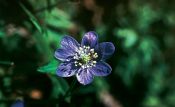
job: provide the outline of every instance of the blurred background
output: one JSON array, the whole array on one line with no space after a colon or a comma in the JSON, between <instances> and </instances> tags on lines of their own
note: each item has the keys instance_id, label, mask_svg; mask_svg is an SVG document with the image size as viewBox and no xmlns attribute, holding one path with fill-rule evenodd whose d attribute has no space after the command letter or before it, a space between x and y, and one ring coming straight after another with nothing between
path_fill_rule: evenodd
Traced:
<instances>
[{"instance_id":1,"label":"blurred background","mask_svg":"<svg viewBox=\"0 0 175 107\"><path fill-rule=\"evenodd\" d=\"M175 0L87 0L0 0L0 107L10 107L13 102L17 100L24 101L25 107L175 107L175 23ZM56 68L60 62L53 57L55 49L60 48L60 42L64 35L70 35L80 42L83 34L88 31L96 31L99 35L100 42L108 41L114 43L116 50L114 54L107 62L112 66L113 70L109 76L105 77L96 77L92 84L85 86L76 83L71 96L64 98L65 93L69 89L74 77L68 78L61 78L56 75Z\"/></svg>"}]
</instances>

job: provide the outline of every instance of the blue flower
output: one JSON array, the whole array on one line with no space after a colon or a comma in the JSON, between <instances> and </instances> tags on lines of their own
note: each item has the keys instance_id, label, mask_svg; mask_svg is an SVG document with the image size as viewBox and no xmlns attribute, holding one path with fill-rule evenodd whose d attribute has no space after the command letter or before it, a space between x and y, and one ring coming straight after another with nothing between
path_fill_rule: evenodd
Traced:
<instances>
[{"instance_id":1,"label":"blue flower","mask_svg":"<svg viewBox=\"0 0 175 107\"><path fill-rule=\"evenodd\" d=\"M11 106L12 107L24 107L24 102L20 100L18 100L14 102Z\"/></svg>"},{"instance_id":2,"label":"blue flower","mask_svg":"<svg viewBox=\"0 0 175 107\"><path fill-rule=\"evenodd\" d=\"M69 77L75 75L76 75L77 79L81 84L85 85L91 83L93 80L94 76L106 76L110 74L112 70L112 68L104 61L108 58L114 53L115 49L114 45L110 42L106 42L98 43L98 37L96 33L92 31L86 33L83 38L81 44L80 44L73 38L69 36L66 36L62 39L61 44L61 48L56 50L55 53L55 57L63 62L63 63L60 64L57 70L57 75L63 77Z\"/></svg>"}]
</instances>

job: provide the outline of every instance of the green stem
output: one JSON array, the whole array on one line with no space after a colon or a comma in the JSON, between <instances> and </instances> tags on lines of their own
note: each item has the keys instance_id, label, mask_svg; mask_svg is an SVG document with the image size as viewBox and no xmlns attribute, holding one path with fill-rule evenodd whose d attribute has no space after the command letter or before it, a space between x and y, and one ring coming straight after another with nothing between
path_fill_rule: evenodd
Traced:
<instances>
[{"instance_id":1,"label":"green stem","mask_svg":"<svg viewBox=\"0 0 175 107\"><path fill-rule=\"evenodd\" d=\"M73 89L75 86L77 80L76 79L75 77L74 80L72 82L70 87L67 91L63 97L64 99L72 93Z\"/></svg>"}]
</instances>

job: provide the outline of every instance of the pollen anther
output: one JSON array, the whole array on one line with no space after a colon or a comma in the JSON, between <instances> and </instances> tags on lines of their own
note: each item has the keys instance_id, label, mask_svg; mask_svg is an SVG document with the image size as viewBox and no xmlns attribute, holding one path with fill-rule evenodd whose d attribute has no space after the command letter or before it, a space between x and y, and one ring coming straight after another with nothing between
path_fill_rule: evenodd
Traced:
<instances>
[{"instance_id":1,"label":"pollen anther","mask_svg":"<svg viewBox=\"0 0 175 107\"><path fill-rule=\"evenodd\" d=\"M93 48L91 48L88 46L85 46L77 48L79 49L75 55L74 55L73 59L75 59L75 66L79 66L84 69L87 68L89 68L95 66L97 62L95 60L97 59L98 55Z\"/></svg>"}]
</instances>

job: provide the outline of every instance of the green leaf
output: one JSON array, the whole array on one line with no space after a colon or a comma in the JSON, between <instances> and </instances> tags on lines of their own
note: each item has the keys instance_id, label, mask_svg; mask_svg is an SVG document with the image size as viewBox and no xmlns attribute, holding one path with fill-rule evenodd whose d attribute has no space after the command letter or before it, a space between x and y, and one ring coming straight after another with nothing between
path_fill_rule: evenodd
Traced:
<instances>
[{"instance_id":1,"label":"green leaf","mask_svg":"<svg viewBox=\"0 0 175 107\"><path fill-rule=\"evenodd\" d=\"M39 68L38 69L39 72L46 73L56 74L56 70L59 64L59 62L55 60L52 61L46 65Z\"/></svg>"},{"instance_id":2,"label":"green leaf","mask_svg":"<svg viewBox=\"0 0 175 107\"><path fill-rule=\"evenodd\" d=\"M146 97L144 102L143 103L144 107L167 107L163 105L159 97L157 96L153 96L149 95L151 96Z\"/></svg>"},{"instance_id":3,"label":"green leaf","mask_svg":"<svg viewBox=\"0 0 175 107\"><path fill-rule=\"evenodd\" d=\"M22 8L28 16L29 16L30 20L36 28L40 33L43 33L44 30L42 28L40 24L33 14L21 3L19 3Z\"/></svg>"},{"instance_id":4,"label":"green leaf","mask_svg":"<svg viewBox=\"0 0 175 107\"><path fill-rule=\"evenodd\" d=\"M6 34L4 32L0 31L0 37L2 37Z\"/></svg>"},{"instance_id":5,"label":"green leaf","mask_svg":"<svg viewBox=\"0 0 175 107\"><path fill-rule=\"evenodd\" d=\"M136 15L138 19L136 23L138 24L136 24L138 28L139 29L143 31L147 30L148 29L150 24L155 20L159 18L160 18L160 12L156 11L156 9L153 9L149 6L151 5L146 5L139 7L137 13L137 15Z\"/></svg>"},{"instance_id":6,"label":"green leaf","mask_svg":"<svg viewBox=\"0 0 175 107\"><path fill-rule=\"evenodd\" d=\"M50 78L52 82L54 85L51 96L55 98L58 98L61 94L62 96L65 95L66 92L69 88L69 86L66 80L63 78L58 77L54 76L50 76Z\"/></svg>"},{"instance_id":7,"label":"green leaf","mask_svg":"<svg viewBox=\"0 0 175 107\"><path fill-rule=\"evenodd\" d=\"M37 44L36 45L38 52L44 57L45 61L46 62L50 62L53 58L53 54L54 52L52 48L51 49L51 44L48 40L48 36L41 36L39 32L35 32L34 34L33 32L33 38L35 39Z\"/></svg>"},{"instance_id":8,"label":"green leaf","mask_svg":"<svg viewBox=\"0 0 175 107\"><path fill-rule=\"evenodd\" d=\"M60 43L62 39L64 34L59 33L61 32L56 32L52 30L48 29L47 30L47 39L49 43L50 43L55 47L59 47L60 46L59 42Z\"/></svg>"},{"instance_id":9,"label":"green leaf","mask_svg":"<svg viewBox=\"0 0 175 107\"><path fill-rule=\"evenodd\" d=\"M45 22L50 26L51 26L58 29L63 29L64 30L70 28L72 25L73 27L73 24L70 20L70 16L68 14L61 10L56 8L55 8L51 10L52 11L47 14Z\"/></svg>"},{"instance_id":10,"label":"green leaf","mask_svg":"<svg viewBox=\"0 0 175 107\"><path fill-rule=\"evenodd\" d=\"M124 40L123 44L122 44L124 48L129 48L133 46L134 44L135 46L135 42L136 43L138 39L138 35L137 34L133 29L126 28L124 29L119 29L115 31L117 32L115 32L118 37L124 39Z\"/></svg>"}]
</instances>

